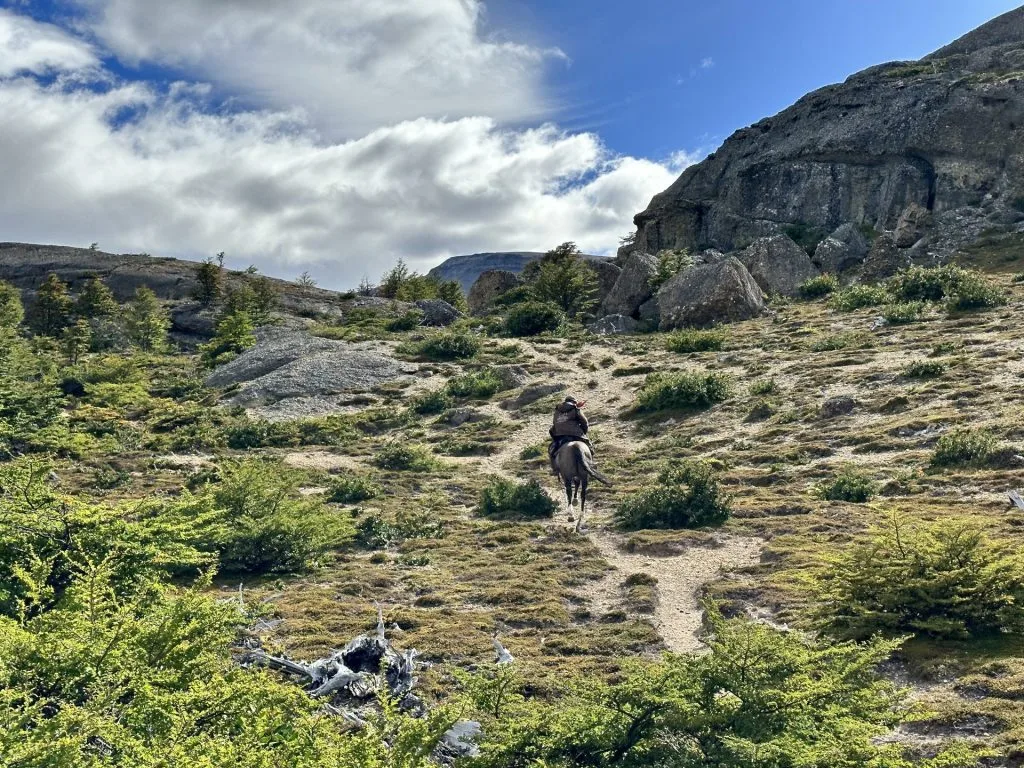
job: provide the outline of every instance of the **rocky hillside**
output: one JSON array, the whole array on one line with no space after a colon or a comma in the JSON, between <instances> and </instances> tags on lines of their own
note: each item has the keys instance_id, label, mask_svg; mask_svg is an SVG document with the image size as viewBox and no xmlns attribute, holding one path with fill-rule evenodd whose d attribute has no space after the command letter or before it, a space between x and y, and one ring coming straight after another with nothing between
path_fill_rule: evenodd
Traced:
<instances>
[{"instance_id":1,"label":"rocky hillside","mask_svg":"<svg viewBox=\"0 0 1024 768\"><path fill-rule=\"evenodd\" d=\"M1024 231L1024 7L996 19L920 61L883 64L853 75L846 82L817 90L779 114L735 133L716 153L689 169L635 218L638 247L651 253L674 248L736 250L761 237L786 231L808 248L844 224L885 233L907 223L901 247L916 246L916 255L945 257L984 234Z\"/></svg>"},{"instance_id":2,"label":"rocky hillside","mask_svg":"<svg viewBox=\"0 0 1024 768\"><path fill-rule=\"evenodd\" d=\"M537 252L495 252L493 253L482 253L452 257L430 270L428 275L443 280L458 280L467 295L474 283L482 273L489 271L501 271L519 274L527 264L540 258L544 254ZM603 261L605 257L584 254L584 258Z\"/></svg>"}]
</instances>

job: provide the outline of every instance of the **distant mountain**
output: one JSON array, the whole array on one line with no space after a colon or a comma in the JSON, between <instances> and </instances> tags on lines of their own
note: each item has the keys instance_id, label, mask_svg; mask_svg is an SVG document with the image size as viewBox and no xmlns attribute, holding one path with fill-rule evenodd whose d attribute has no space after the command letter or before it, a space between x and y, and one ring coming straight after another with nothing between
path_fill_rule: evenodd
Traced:
<instances>
[{"instance_id":1,"label":"distant mountain","mask_svg":"<svg viewBox=\"0 0 1024 768\"><path fill-rule=\"evenodd\" d=\"M531 262L540 258L545 254L538 252L495 252L491 253L482 253L452 257L430 270L428 275L443 280L457 280L461 285L466 294L481 273L491 270L504 270L518 274ZM609 257L584 254L584 258L592 260L605 260Z\"/></svg>"}]
</instances>

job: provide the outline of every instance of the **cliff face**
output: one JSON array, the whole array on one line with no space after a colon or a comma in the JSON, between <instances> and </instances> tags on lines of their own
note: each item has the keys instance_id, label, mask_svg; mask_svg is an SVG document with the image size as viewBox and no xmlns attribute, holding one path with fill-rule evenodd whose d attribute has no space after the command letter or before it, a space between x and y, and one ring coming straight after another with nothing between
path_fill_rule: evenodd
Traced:
<instances>
[{"instance_id":1,"label":"cliff face","mask_svg":"<svg viewBox=\"0 0 1024 768\"><path fill-rule=\"evenodd\" d=\"M468 294L473 284L483 272L499 270L519 274L531 262L540 258L545 254L538 252L492 252L457 256L449 258L429 271L428 275L443 280L455 280L459 282L464 292ZM604 261L605 257L583 254L584 258L595 261Z\"/></svg>"},{"instance_id":2,"label":"cliff face","mask_svg":"<svg viewBox=\"0 0 1024 768\"><path fill-rule=\"evenodd\" d=\"M689 169L635 218L638 247L653 253L665 248L718 249L727 251L742 247L755 238L794 228L826 234L848 222L882 231L895 229L902 213L915 204L933 214L931 234L936 248L960 247L991 226L1008 231L1018 227L1024 205L1024 11L1023 7L993 21L921 61L884 64L856 74L843 83L816 90L782 113L733 134L716 153Z\"/></svg>"}]
</instances>

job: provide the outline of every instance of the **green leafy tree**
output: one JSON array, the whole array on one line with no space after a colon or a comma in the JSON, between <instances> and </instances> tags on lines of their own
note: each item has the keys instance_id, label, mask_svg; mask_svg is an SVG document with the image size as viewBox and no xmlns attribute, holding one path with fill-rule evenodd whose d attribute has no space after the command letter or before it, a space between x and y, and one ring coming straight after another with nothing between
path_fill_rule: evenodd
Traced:
<instances>
[{"instance_id":1,"label":"green leafy tree","mask_svg":"<svg viewBox=\"0 0 1024 768\"><path fill-rule=\"evenodd\" d=\"M556 305L571 318L575 317L590 310L595 306L599 283L597 275L584 261L575 243L566 242L545 254L540 260L529 265L524 273L537 300Z\"/></svg>"},{"instance_id":2,"label":"green leafy tree","mask_svg":"<svg viewBox=\"0 0 1024 768\"><path fill-rule=\"evenodd\" d=\"M403 259L399 259L393 268L386 273L382 278L379 288L379 295L385 298L397 299L403 286L410 276L410 271Z\"/></svg>"},{"instance_id":3,"label":"green leafy tree","mask_svg":"<svg viewBox=\"0 0 1024 768\"><path fill-rule=\"evenodd\" d=\"M78 317L87 319L98 318L107 318L115 316L119 310L118 304L109 288L97 277L92 277L83 287L75 304L75 313Z\"/></svg>"},{"instance_id":4,"label":"green leafy tree","mask_svg":"<svg viewBox=\"0 0 1024 768\"><path fill-rule=\"evenodd\" d=\"M62 348L70 364L76 364L81 355L90 350L92 339L92 332L88 320L80 319L64 330L61 341Z\"/></svg>"},{"instance_id":5,"label":"green leafy tree","mask_svg":"<svg viewBox=\"0 0 1024 768\"><path fill-rule=\"evenodd\" d=\"M264 276L257 276L250 283L253 296L249 311L254 324L258 326L265 325L272 321L272 312L276 309L279 299L278 292L272 281Z\"/></svg>"},{"instance_id":6,"label":"green leafy tree","mask_svg":"<svg viewBox=\"0 0 1024 768\"><path fill-rule=\"evenodd\" d=\"M468 312L468 305L466 297L459 282L455 280L440 281L437 287L437 298L441 299L462 312Z\"/></svg>"},{"instance_id":7,"label":"green leafy tree","mask_svg":"<svg viewBox=\"0 0 1024 768\"><path fill-rule=\"evenodd\" d=\"M125 312L125 321L127 333L132 343L144 351L151 352L163 352L167 346L167 334L170 327L170 319L167 311L161 304L152 290L143 286L137 289Z\"/></svg>"},{"instance_id":8,"label":"green leafy tree","mask_svg":"<svg viewBox=\"0 0 1024 768\"><path fill-rule=\"evenodd\" d=\"M203 359L208 366L212 367L224 361L227 356L234 356L255 344L256 340L253 323L248 312L242 309L237 309L222 316L217 325L215 337L207 344L202 346L201 350Z\"/></svg>"},{"instance_id":9,"label":"green leafy tree","mask_svg":"<svg viewBox=\"0 0 1024 768\"><path fill-rule=\"evenodd\" d=\"M0 281L0 331L10 331L16 329L24 319L24 311L20 291L9 283Z\"/></svg>"},{"instance_id":10,"label":"green leafy tree","mask_svg":"<svg viewBox=\"0 0 1024 768\"><path fill-rule=\"evenodd\" d=\"M67 285L54 273L50 273L38 290L32 313L32 325L34 330L40 334L57 337L70 322L73 301L69 295Z\"/></svg>"},{"instance_id":11,"label":"green leafy tree","mask_svg":"<svg viewBox=\"0 0 1024 768\"><path fill-rule=\"evenodd\" d=\"M192 297L206 307L217 302L221 297L223 290L223 270L222 265L208 258L195 268L196 286Z\"/></svg>"}]
</instances>

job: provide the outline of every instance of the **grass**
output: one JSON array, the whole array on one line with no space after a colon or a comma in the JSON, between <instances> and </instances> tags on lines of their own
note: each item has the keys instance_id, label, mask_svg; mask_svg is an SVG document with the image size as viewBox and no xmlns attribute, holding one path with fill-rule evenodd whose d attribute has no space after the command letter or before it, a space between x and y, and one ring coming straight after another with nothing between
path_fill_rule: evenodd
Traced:
<instances>
[{"instance_id":1,"label":"grass","mask_svg":"<svg viewBox=\"0 0 1024 768\"><path fill-rule=\"evenodd\" d=\"M726 332L721 330L709 330L683 329L668 334L665 343L666 349L671 352L682 353L689 353L721 350L727 338Z\"/></svg>"}]
</instances>

